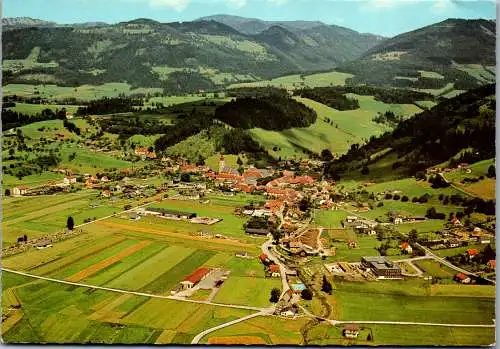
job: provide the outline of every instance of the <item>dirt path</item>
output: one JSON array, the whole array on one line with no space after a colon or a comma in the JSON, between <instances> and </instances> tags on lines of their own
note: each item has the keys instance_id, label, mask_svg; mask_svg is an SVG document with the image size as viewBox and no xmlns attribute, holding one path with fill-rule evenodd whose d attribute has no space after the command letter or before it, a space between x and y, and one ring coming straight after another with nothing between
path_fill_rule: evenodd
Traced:
<instances>
[{"instance_id":1,"label":"dirt path","mask_svg":"<svg viewBox=\"0 0 500 349\"><path fill-rule=\"evenodd\" d=\"M255 248L254 245L233 241L226 240L222 239L211 239L209 240L205 238L195 236L191 236L187 234L170 232L156 229L139 227L135 226L104 221L94 223L97 225L114 228L150 234L154 234L158 235L167 236L184 239L185 240L193 240L197 241L210 242L211 244L228 245L239 247Z\"/></svg>"},{"instance_id":2,"label":"dirt path","mask_svg":"<svg viewBox=\"0 0 500 349\"><path fill-rule=\"evenodd\" d=\"M73 275L67 278L66 280L76 282L83 280L85 278L95 274L105 268L115 263L120 261L124 258L150 245L153 241L142 241L126 249L117 254L89 267L84 269Z\"/></svg>"}]
</instances>

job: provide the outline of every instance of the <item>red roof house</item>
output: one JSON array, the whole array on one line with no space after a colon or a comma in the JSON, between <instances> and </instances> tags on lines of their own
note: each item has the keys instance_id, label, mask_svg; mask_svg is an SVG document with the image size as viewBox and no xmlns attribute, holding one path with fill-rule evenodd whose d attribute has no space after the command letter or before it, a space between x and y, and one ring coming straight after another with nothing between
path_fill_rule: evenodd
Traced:
<instances>
[{"instance_id":1,"label":"red roof house","mask_svg":"<svg viewBox=\"0 0 500 349\"><path fill-rule=\"evenodd\" d=\"M202 280L209 274L211 270L207 268L199 268L192 273L184 278L184 280L180 283L186 288L191 288Z\"/></svg>"},{"instance_id":2,"label":"red roof house","mask_svg":"<svg viewBox=\"0 0 500 349\"><path fill-rule=\"evenodd\" d=\"M495 269L496 267L496 260L489 260L487 264L487 266L491 269Z\"/></svg>"},{"instance_id":3,"label":"red roof house","mask_svg":"<svg viewBox=\"0 0 500 349\"><path fill-rule=\"evenodd\" d=\"M477 255L478 253L477 249L469 249L467 250L467 254L469 257L473 257Z\"/></svg>"},{"instance_id":4,"label":"red roof house","mask_svg":"<svg viewBox=\"0 0 500 349\"><path fill-rule=\"evenodd\" d=\"M273 264L269 266L269 271L272 273L278 272L279 274L280 270L280 269L279 265L275 264Z\"/></svg>"},{"instance_id":5,"label":"red roof house","mask_svg":"<svg viewBox=\"0 0 500 349\"><path fill-rule=\"evenodd\" d=\"M259 257L262 262L267 262L269 259L267 255L268 254L262 253Z\"/></svg>"}]
</instances>

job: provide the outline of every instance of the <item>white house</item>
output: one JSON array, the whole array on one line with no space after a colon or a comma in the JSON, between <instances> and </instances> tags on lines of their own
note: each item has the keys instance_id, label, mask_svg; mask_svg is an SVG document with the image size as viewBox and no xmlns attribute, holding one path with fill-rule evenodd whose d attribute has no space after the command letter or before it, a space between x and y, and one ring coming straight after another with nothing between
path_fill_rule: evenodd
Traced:
<instances>
[{"instance_id":1,"label":"white house","mask_svg":"<svg viewBox=\"0 0 500 349\"><path fill-rule=\"evenodd\" d=\"M395 220L393 221L395 225L402 224L403 222L403 218L401 217L397 217L393 219Z\"/></svg>"},{"instance_id":2,"label":"white house","mask_svg":"<svg viewBox=\"0 0 500 349\"><path fill-rule=\"evenodd\" d=\"M76 177L72 176L70 177L64 177L63 182L64 184L69 185L73 183L76 183L77 181Z\"/></svg>"},{"instance_id":3,"label":"white house","mask_svg":"<svg viewBox=\"0 0 500 349\"><path fill-rule=\"evenodd\" d=\"M27 194L29 190L29 187L25 186L21 186L17 187L14 187L12 190L12 195L15 196L19 196Z\"/></svg>"}]
</instances>

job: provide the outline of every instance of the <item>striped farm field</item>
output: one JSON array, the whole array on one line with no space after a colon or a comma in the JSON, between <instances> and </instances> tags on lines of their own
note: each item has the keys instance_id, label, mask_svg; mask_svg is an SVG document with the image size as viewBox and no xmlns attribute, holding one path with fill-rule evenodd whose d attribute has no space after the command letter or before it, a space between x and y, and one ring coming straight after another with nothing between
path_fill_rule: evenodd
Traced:
<instances>
[{"instance_id":1,"label":"striped farm field","mask_svg":"<svg viewBox=\"0 0 500 349\"><path fill-rule=\"evenodd\" d=\"M103 260L100 262L80 271L66 279L69 281L77 282L82 280L89 276L93 275L105 268L111 265L120 261L124 258L135 253L136 252L141 250L151 244L151 241L142 241L122 251L115 255Z\"/></svg>"},{"instance_id":2,"label":"striped farm field","mask_svg":"<svg viewBox=\"0 0 500 349\"><path fill-rule=\"evenodd\" d=\"M197 250L192 253L183 259L175 259L179 262L169 269L164 267L161 270L165 272L158 277L140 289L141 291L159 294L165 294L178 283L183 280L184 277L190 274L212 257L217 252L205 250Z\"/></svg>"},{"instance_id":3,"label":"striped farm field","mask_svg":"<svg viewBox=\"0 0 500 349\"><path fill-rule=\"evenodd\" d=\"M29 271L39 275L44 275L60 271L64 268L73 265L74 263L84 259L89 256L92 256L106 249L114 246L122 242L125 238L121 236L113 236L109 237L106 237L84 246L75 248L71 253L65 254L59 258L55 258Z\"/></svg>"},{"instance_id":4,"label":"striped farm field","mask_svg":"<svg viewBox=\"0 0 500 349\"><path fill-rule=\"evenodd\" d=\"M194 249L177 246L169 246L144 262L140 264L105 285L105 286L116 288L134 290L141 289L159 277L167 270L168 270L195 251Z\"/></svg>"},{"instance_id":5,"label":"striped farm field","mask_svg":"<svg viewBox=\"0 0 500 349\"><path fill-rule=\"evenodd\" d=\"M163 244L154 243L130 255L125 257L118 263L113 264L99 271L95 274L86 278L84 282L94 285L104 285L119 277L123 274L143 263L162 251L167 246Z\"/></svg>"},{"instance_id":6,"label":"striped farm field","mask_svg":"<svg viewBox=\"0 0 500 349\"><path fill-rule=\"evenodd\" d=\"M224 251L256 250L254 245L233 240L217 239L212 239L208 240L202 237L164 230L166 226L165 224L145 224L146 218L142 219L138 222L116 218L112 218L105 221L100 221L93 224L89 229L101 230L104 228L108 231L114 231L124 233L141 233L140 236L144 236L144 234L149 234L153 237L155 235L163 237L163 240L170 241L176 244L185 244L203 247L204 245L208 249L212 249ZM200 242L200 244L196 244L196 242Z\"/></svg>"},{"instance_id":7,"label":"striped farm field","mask_svg":"<svg viewBox=\"0 0 500 349\"><path fill-rule=\"evenodd\" d=\"M58 270L53 271L50 275L56 278L61 279L65 279L80 272L80 271L85 270L90 267L103 261L138 243L139 242L136 240L123 239L117 243L107 247L95 253L90 254L80 259L65 267Z\"/></svg>"}]
</instances>

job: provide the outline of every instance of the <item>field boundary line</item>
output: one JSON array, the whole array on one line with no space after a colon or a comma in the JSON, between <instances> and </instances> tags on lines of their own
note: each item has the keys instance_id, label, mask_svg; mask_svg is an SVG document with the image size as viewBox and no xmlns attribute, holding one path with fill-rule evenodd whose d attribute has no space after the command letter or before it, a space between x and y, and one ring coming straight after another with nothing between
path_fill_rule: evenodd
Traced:
<instances>
[{"instance_id":1,"label":"field boundary line","mask_svg":"<svg viewBox=\"0 0 500 349\"><path fill-rule=\"evenodd\" d=\"M204 301L191 300L179 297L171 296L166 296L133 291L111 288L101 286L91 285L81 283L73 282L62 280L41 276L26 273L6 268L1 268L2 271L20 275L33 278L69 285L113 292L117 293L128 294L145 297L173 300L186 302L193 303L210 305L215 306L248 310L263 311L268 309L266 308L262 308L247 306L228 304L215 303Z\"/></svg>"}]
</instances>

